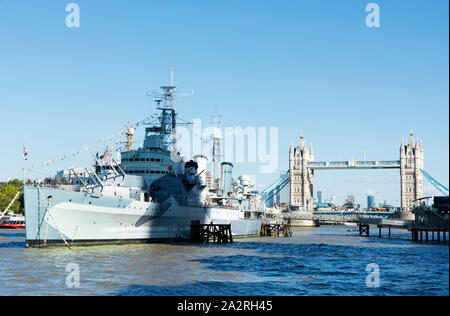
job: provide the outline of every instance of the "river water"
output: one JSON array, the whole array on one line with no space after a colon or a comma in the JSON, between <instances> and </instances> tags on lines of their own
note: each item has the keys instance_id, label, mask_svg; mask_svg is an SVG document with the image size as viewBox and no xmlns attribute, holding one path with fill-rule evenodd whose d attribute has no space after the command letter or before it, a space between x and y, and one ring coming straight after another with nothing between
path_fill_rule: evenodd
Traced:
<instances>
[{"instance_id":1,"label":"river water","mask_svg":"<svg viewBox=\"0 0 450 316\"><path fill-rule=\"evenodd\" d=\"M0 295L212 295L216 296L237 295L443 295L449 295L449 245L410 242L410 233L402 230L393 230L392 238L360 237L357 231L351 232L349 227L325 226L318 228L293 229L293 238L258 238L238 239L232 244L223 245L178 243L164 244L141 244L75 247L58 247L42 249L26 249L24 241L24 230L0 230ZM376 268L370 270L366 271L368 264L377 264Z\"/></svg>"}]
</instances>

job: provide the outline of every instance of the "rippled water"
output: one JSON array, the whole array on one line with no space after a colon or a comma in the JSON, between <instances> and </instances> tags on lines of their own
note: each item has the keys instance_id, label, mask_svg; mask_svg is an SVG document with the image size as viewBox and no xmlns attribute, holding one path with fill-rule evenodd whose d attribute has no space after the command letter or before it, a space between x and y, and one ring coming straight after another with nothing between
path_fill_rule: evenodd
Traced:
<instances>
[{"instance_id":1,"label":"rippled water","mask_svg":"<svg viewBox=\"0 0 450 316\"><path fill-rule=\"evenodd\" d=\"M71 250L65 247L41 249L25 249L23 230L0 230L0 295L227 295L449 295L449 245L410 242L410 233L403 231L393 231L393 238L359 237L358 232L349 232L349 227L321 227L308 229L294 229L292 238L262 238L238 239L232 244L225 245L174 243L170 244L145 244L75 247ZM80 288L70 288L66 287L66 266L70 263L76 263L80 270ZM380 269L380 286L375 288L366 287L366 265L376 263Z\"/></svg>"}]
</instances>

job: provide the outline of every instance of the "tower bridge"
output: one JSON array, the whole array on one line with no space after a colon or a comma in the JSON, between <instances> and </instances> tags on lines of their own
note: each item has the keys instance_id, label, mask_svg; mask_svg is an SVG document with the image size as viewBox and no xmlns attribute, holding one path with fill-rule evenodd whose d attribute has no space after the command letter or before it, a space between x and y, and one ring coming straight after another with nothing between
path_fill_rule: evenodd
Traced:
<instances>
[{"instance_id":1,"label":"tower bridge","mask_svg":"<svg viewBox=\"0 0 450 316\"><path fill-rule=\"evenodd\" d=\"M402 209L410 209L415 201L423 197L423 173L419 170L423 169L423 148L421 142L417 139L415 142L412 131L406 144L402 140L399 152L399 160L380 161L357 161L353 160L345 161L314 161L314 152L312 145L308 147L302 134L296 147L291 145L289 152L290 205L298 207L305 210L313 210L313 192L314 176L315 170L364 169L400 169L401 203Z\"/></svg>"}]
</instances>

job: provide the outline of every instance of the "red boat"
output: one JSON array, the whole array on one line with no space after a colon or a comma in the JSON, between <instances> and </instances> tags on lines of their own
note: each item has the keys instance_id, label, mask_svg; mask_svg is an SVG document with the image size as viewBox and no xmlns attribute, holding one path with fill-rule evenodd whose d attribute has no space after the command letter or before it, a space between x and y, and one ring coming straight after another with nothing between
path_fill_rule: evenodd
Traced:
<instances>
[{"instance_id":1,"label":"red boat","mask_svg":"<svg viewBox=\"0 0 450 316\"><path fill-rule=\"evenodd\" d=\"M0 229L24 229L25 227L25 219L23 216L15 215L7 215L0 220Z\"/></svg>"}]
</instances>

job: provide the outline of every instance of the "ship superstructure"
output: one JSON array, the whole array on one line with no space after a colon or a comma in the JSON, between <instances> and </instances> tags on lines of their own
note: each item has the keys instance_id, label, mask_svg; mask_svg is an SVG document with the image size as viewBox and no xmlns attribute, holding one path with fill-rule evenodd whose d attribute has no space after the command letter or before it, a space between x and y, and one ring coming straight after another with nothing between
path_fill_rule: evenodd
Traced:
<instances>
[{"instance_id":1,"label":"ship superstructure","mask_svg":"<svg viewBox=\"0 0 450 316\"><path fill-rule=\"evenodd\" d=\"M127 142L126 151L121 154L121 167L127 174L143 176L147 181L151 182L162 176L167 174L172 170L174 161L179 161L182 159L176 151L175 140L176 117L175 104L175 98L176 88L173 83L173 78L170 84L161 86L161 93L154 94L158 113L151 116L151 120L145 130L145 138L142 147L136 150L131 150L131 138L134 134L134 130L128 128L126 132L127 134Z\"/></svg>"},{"instance_id":2,"label":"ship superstructure","mask_svg":"<svg viewBox=\"0 0 450 316\"><path fill-rule=\"evenodd\" d=\"M261 227L261 216L265 208L258 195L253 189L248 176L241 176L235 183L232 179L232 164L222 164L222 179L218 179L219 186L207 187L207 171L208 159L199 154L186 161L176 150L175 133L177 122L177 114L175 110L175 87L172 79L169 85L161 86L161 93L156 94L157 114L152 116L153 120L148 122L142 147L132 150L131 141L135 131L130 128L126 129L127 141L126 151L122 153L120 164L106 153L95 158L94 166L83 178L79 178L79 186L64 186L52 187L40 185L24 186L27 246L36 246L63 243L83 243L137 241L185 240L190 238L190 224L230 224L233 236L245 236L258 235Z\"/></svg>"}]
</instances>

